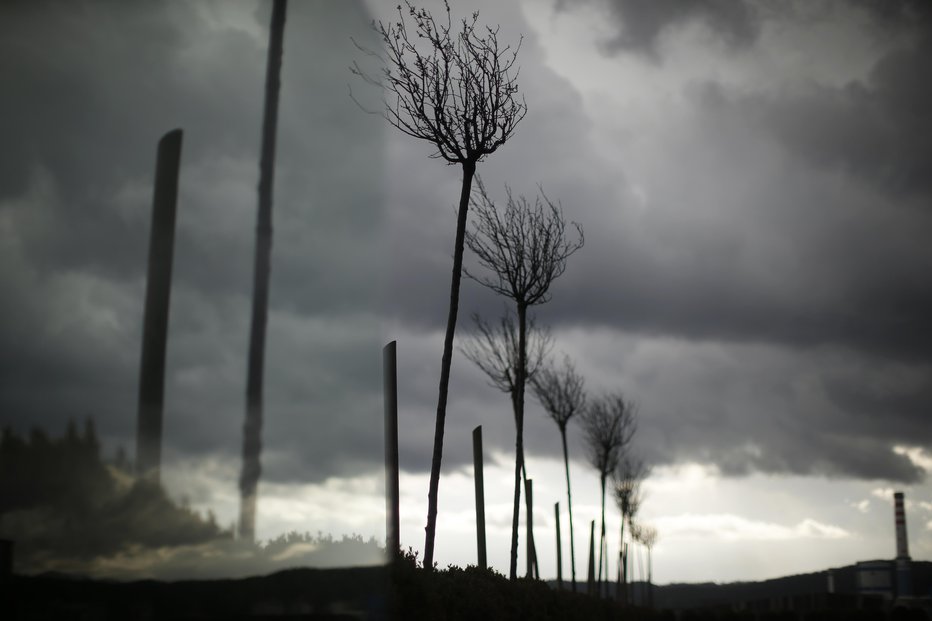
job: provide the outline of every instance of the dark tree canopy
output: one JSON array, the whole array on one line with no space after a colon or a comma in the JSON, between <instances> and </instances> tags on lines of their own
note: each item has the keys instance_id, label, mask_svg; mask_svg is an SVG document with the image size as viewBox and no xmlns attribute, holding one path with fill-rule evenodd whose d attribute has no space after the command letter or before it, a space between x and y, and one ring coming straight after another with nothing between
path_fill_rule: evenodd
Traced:
<instances>
[{"instance_id":1,"label":"dark tree canopy","mask_svg":"<svg viewBox=\"0 0 932 621\"><path fill-rule=\"evenodd\" d=\"M445 1L446 19L439 22L425 9L417 9L407 0L403 6L398 4L399 21L386 23L380 22L373 24L385 47L384 56L364 50L382 61L381 80L373 78L354 63L352 72L386 91L383 115L389 123L407 135L432 143L437 150L431 156L443 159L452 164L475 163L492 153L509 139L527 110L524 99L518 97L516 58L521 45L500 47L498 40L498 28L478 27L478 11L460 21L458 30L454 30L449 4ZM413 22L413 32L409 30L404 18L405 11Z\"/></svg>"},{"instance_id":2,"label":"dark tree canopy","mask_svg":"<svg viewBox=\"0 0 932 621\"><path fill-rule=\"evenodd\" d=\"M617 468L623 456L625 448L630 444L636 430L636 407L620 393L613 393L594 399L584 415L583 423L590 464L599 471L601 477L607 477Z\"/></svg>"},{"instance_id":3,"label":"dark tree canopy","mask_svg":"<svg viewBox=\"0 0 932 621\"><path fill-rule=\"evenodd\" d=\"M487 276L477 276L466 270L467 275L495 292L515 300L519 307L543 304L550 299L550 285L566 270L566 259L584 245L582 226L572 222L578 236L575 241L567 240L566 223L559 205L551 201L542 190L532 203L522 195L516 197L506 187L507 199L504 210L498 209L479 179L472 201L475 214L474 230L466 234L466 244L476 256L480 264L491 273Z\"/></svg>"},{"instance_id":4,"label":"dark tree canopy","mask_svg":"<svg viewBox=\"0 0 932 621\"><path fill-rule=\"evenodd\" d=\"M476 332L460 347L463 354L483 371L494 387L511 395L517 388L517 376L516 372L519 362L519 335L514 314L507 309L497 324L491 324L474 313L472 317ZM528 320L526 372L526 377L532 381L543 369L543 364L551 345L551 336L548 329L540 326L532 318Z\"/></svg>"},{"instance_id":5,"label":"dark tree canopy","mask_svg":"<svg viewBox=\"0 0 932 621\"><path fill-rule=\"evenodd\" d=\"M565 355L562 367L558 368L550 365L541 368L535 376L529 378L533 390L537 398L547 413L551 417L561 430L565 429L570 420L585 409L586 403L586 397L583 377L577 373L574 364L569 357Z\"/></svg>"},{"instance_id":6,"label":"dark tree canopy","mask_svg":"<svg viewBox=\"0 0 932 621\"><path fill-rule=\"evenodd\" d=\"M641 486L642 481L646 478L649 471L642 460L629 456L623 456L615 471L613 489L616 503L622 515L623 520L628 520L632 527L632 536L634 533L632 520L639 510L642 499Z\"/></svg>"},{"instance_id":7,"label":"dark tree canopy","mask_svg":"<svg viewBox=\"0 0 932 621\"><path fill-rule=\"evenodd\" d=\"M631 524L631 530L632 538L646 547L650 550L654 547L659 537L659 533L657 529L651 525L639 524Z\"/></svg>"}]
</instances>

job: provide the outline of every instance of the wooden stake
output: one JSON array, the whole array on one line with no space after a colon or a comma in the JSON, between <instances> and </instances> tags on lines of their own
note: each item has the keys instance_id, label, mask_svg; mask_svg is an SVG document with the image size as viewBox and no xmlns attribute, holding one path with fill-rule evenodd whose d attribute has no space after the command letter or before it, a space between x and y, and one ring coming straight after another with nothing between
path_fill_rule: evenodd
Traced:
<instances>
[{"instance_id":1,"label":"wooden stake","mask_svg":"<svg viewBox=\"0 0 932 621\"><path fill-rule=\"evenodd\" d=\"M478 568L487 569L484 500L483 464L482 443L482 429L480 424L473 431L473 448L475 492Z\"/></svg>"},{"instance_id":2,"label":"wooden stake","mask_svg":"<svg viewBox=\"0 0 932 621\"><path fill-rule=\"evenodd\" d=\"M561 536L560 522L559 501L554 506L555 517L556 539L557 578L558 588L562 590L563 589L562 566L562 559Z\"/></svg>"},{"instance_id":3,"label":"wooden stake","mask_svg":"<svg viewBox=\"0 0 932 621\"><path fill-rule=\"evenodd\" d=\"M595 586L595 563L594 534L595 520L592 520L590 527L590 536L589 557L587 583L587 591L589 595L593 595L595 591L594 584Z\"/></svg>"},{"instance_id":4,"label":"wooden stake","mask_svg":"<svg viewBox=\"0 0 932 621\"><path fill-rule=\"evenodd\" d=\"M399 486L398 429L397 389L396 341L392 341L383 348L383 379L385 442L386 509L386 551L389 556L388 561L392 562L400 550L400 509Z\"/></svg>"}]
</instances>

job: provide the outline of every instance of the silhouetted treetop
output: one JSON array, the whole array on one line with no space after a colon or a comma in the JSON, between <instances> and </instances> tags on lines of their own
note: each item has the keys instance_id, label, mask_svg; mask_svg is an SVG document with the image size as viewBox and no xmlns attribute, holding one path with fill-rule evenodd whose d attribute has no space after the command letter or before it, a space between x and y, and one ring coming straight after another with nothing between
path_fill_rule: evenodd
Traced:
<instances>
[{"instance_id":1,"label":"silhouetted treetop","mask_svg":"<svg viewBox=\"0 0 932 621\"><path fill-rule=\"evenodd\" d=\"M382 61L381 79L372 78L354 62L351 71L367 81L383 88L386 93L382 115L395 127L407 135L430 142L437 148L433 155L450 163L475 163L492 153L509 138L527 110L524 98L518 98L516 59L520 46L499 46L498 27L477 27L478 11L460 21L458 30L454 31L449 5L445 0L446 20L438 22L426 9L417 9L407 0L404 5L397 5L399 21L384 23L380 21L372 24L385 46L384 56L356 45L364 52ZM413 22L413 32L409 30L404 18L405 11Z\"/></svg>"},{"instance_id":2,"label":"silhouetted treetop","mask_svg":"<svg viewBox=\"0 0 932 621\"><path fill-rule=\"evenodd\" d=\"M476 314L471 315L476 330L471 339L467 340L461 348L463 354L486 374L493 386L506 393L513 393L517 387L517 370L520 356L518 327L513 313L507 310L496 325L491 324ZM551 344L551 336L548 329L537 325L535 319L529 318L527 331L526 378L533 379L541 370Z\"/></svg>"},{"instance_id":3,"label":"silhouetted treetop","mask_svg":"<svg viewBox=\"0 0 932 621\"><path fill-rule=\"evenodd\" d=\"M584 236L579 223L571 223L578 235L577 240L569 240L566 235L566 223L559 205L554 203L541 190L532 203L522 195L515 197L506 185L507 199L504 210L498 209L479 179L471 203L475 213L473 230L466 234L466 244L491 275L478 277L466 270L466 275L499 294L513 298L520 308L547 302L550 297L549 289L553 281L565 271L567 258L584 245Z\"/></svg>"},{"instance_id":4,"label":"silhouetted treetop","mask_svg":"<svg viewBox=\"0 0 932 621\"><path fill-rule=\"evenodd\" d=\"M583 418L583 423L590 462L599 472L602 477L606 477L618 467L625 449L632 439L636 430L636 417L635 406L619 392L602 396L592 401Z\"/></svg>"},{"instance_id":5,"label":"silhouetted treetop","mask_svg":"<svg viewBox=\"0 0 932 621\"><path fill-rule=\"evenodd\" d=\"M585 409L586 399L583 377L576 372L574 364L569 357L565 355L562 367L558 368L549 364L541 368L535 376L529 378L535 395L547 413L563 431L571 418Z\"/></svg>"},{"instance_id":6,"label":"silhouetted treetop","mask_svg":"<svg viewBox=\"0 0 932 621\"><path fill-rule=\"evenodd\" d=\"M649 470L642 460L626 455L621 458L614 474L614 484L613 484L615 499L623 519L632 520L639 510L642 498L641 489L641 483L647 477ZM634 525L632 521L632 535Z\"/></svg>"}]
</instances>

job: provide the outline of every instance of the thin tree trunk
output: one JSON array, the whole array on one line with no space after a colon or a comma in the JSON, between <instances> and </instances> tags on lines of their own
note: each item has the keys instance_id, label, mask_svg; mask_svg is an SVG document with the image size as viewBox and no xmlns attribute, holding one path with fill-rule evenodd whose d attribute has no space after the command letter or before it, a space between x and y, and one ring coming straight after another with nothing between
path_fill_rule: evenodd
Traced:
<instances>
[{"instance_id":1,"label":"thin tree trunk","mask_svg":"<svg viewBox=\"0 0 932 621\"><path fill-rule=\"evenodd\" d=\"M624 562L624 535L625 517L623 513L622 516L620 534L619 564L618 579L617 577L618 586L616 593L616 598L623 603L626 603L625 591L626 587L625 581Z\"/></svg>"},{"instance_id":2,"label":"thin tree trunk","mask_svg":"<svg viewBox=\"0 0 932 621\"><path fill-rule=\"evenodd\" d=\"M572 587L572 591L576 593L575 555L574 548L574 540L573 519L571 499L571 490L566 433L565 425L560 427L564 458L567 486L568 509L569 521L571 567Z\"/></svg>"},{"instance_id":3,"label":"thin tree trunk","mask_svg":"<svg viewBox=\"0 0 932 621\"><path fill-rule=\"evenodd\" d=\"M605 497L606 477L603 473L600 478L601 488L601 531L600 536L599 559L598 577L599 595L600 599L602 596L602 579L603 557L603 553L605 542Z\"/></svg>"},{"instance_id":4,"label":"thin tree trunk","mask_svg":"<svg viewBox=\"0 0 932 621\"><path fill-rule=\"evenodd\" d=\"M558 589L563 590L562 557L562 551L560 525L559 501L554 505L555 517L556 545L557 575Z\"/></svg>"},{"instance_id":5,"label":"thin tree trunk","mask_svg":"<svg viewBox=\"0 0 932 621\"><path fill-rule=\"evenodd\" d=\"M653 609L654 605L654 589L652 581L652 547L647 547L648 563L648 607Z\"/></svg>"},{"instance_id":6,"label":"thin tree trunk","mask_svg":"<svg viewBox=\"0 0 932 621\"><path fill-rule=\"evenodd\" d=\"M590 524L589 560L588 561L587 588L587 592L590 596L594 593L595 571L594 560L594 532L595 520L592 520Z\"/></svg>"},{"instance_id":7,"label":"thin tree trunk","mask_svg":"<svg viewBox=\"0 0 932 621\"><path fill-rule=\"evenodd\" d=\"M532 556L535 569L535 574L539 576L539 571L536 553L536 546L532 530L529 534L529 539L526 544L529 552ZM521 476L524 489L527 489L528 478L526 468L526 464L524 456L523 446L522 445L521 458ZM511 397L513 409L513 413L515 420L517 430L518 406L513 392Z\"/></svg>"},{"instance_id":8,"label":"thin tree trunk","mask_svg":"<svg viewBox=\"0 0 932 621\"><path fill-rule=\"evenodd\" d=\"M646 600L645 583L644 554L643 549L639 549L636 555L639 573L641 578L640 599L641 604L644 605Z\"/></svg>"},{"instance_id":9,"label":"thin tree trunk","mask_svg":"<svg viewBox=\"0 0 932 621\"><path fill-rule=\"evenodd\" d=\"M243 461L240 483L241 498L239 536L250 541L254 539L258 481L261 474L261 433L263 421L263 386L264 360L272 238L272 206L276 133L286 7L286 0L275 0L273 5L267 66L261 154L254 273L252 315L248 361L246 419L244 424Z\"/></svg>"},{"instance_id":10,"label":"thin tree trunk","mask_svg":"<svg viewBox=\"0 0 932 621\"><path fill-rule=\"evenodd\" d=\"M477 558L478 566L483 570L487 568L484 499L483 453L482 446L482 428L480 424L473 431L474 482L475 486L476 520L477 536Z\"/></svg>"},{"instance_id":11,"label":"thin tree trunk","mask_svg":"<svg viewBox=\"0 0 932 621\"><path fill-rule=\"evenodd\" d=\"M534 551L531 545L533 538L533 481L530 479L525 479L525 486L526 514L526 527L527 531L526 538L527 544L526 557L526 577L529 579L534 577Z\"/></svg>"},{"instance_id":12,"label":"thin tree trunk","mask_svg":"<svg viewBox=\"0 0 932 621\"><path fill-rule=\"evenodd\" d=\"M397 368L396 341L392 341L383 347L383 389L385 433L385 464L387 513L386 518L386 550L388 563L394 563L400 552L400 505L398 439L397 382Z\"/></svg>"},{"instance_id":13,"label":"thin tree trunk","mask_svg":"<svg viewBox=\"0 0 932 621\"><path fill-rule=\"evenodd\" d=\"M518 363L515 372L515 389L513 400L515 412L516 434L516 453L515 484L513 512L510 572L510 579L514 580L517 576L517 562L518 528L520 505L521 474L523 466L523 443L524 391L526 358L526 306L519 303L517 310L519 325L519 340ZM532 542L528 541L529 548Z\"/></svg>"},{"instance_id":14,"label":"thin tree trunk","mask_svg":"<svg viewBox=\"0 0 932 621\"><path fill-rule=\"evenodd\" d=\"M454 249L454 260L451 283L450 303L443 350L435 431L428 499L428 514L427 519L424 558L424 568L431 572L433 568L434 544L435 540L439 482L442 459L443 443L447 398L452 357L454 336L457 318L467 216L472 181L475 173L475 162L464 162L463 167L463 174L460 200L457 217L457 225Z\"/></svg>"},{"instance_id":15,"label":"thin tree trunk","mask_svg":"<svg viewBox=\"0 0 932 621\"><path fill-rule=\"evenodd\" d=\"M517 559L518 537L519 515L520 505L522 464L521 455L519 451L520 443L518 432L516 429L516 456L515 481L513 499L513 513L509 577L511 581L517 579Z\"/></svg>"}]
</instances>

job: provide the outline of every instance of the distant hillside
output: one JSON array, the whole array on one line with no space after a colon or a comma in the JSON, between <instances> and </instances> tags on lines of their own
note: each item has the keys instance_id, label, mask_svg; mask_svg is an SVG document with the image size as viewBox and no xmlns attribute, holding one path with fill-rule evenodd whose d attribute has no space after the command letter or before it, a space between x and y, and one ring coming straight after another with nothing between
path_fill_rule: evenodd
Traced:
<instances>
[{"instance_id":1,"label":"distant hillside","mask_svg":"<svg viewBox=\"0 0 932 621\"><path fill-rule=\"evenodd\" d=\"M659 608L680 609L710 607L770 598L827 592L827 571L816 572L790 576L757 582L671 584L654 587L655 604ZM913 561L914 593L918 595L932 594L932 561ZM836 593L856 593L856 569L854 565L833 569ZM632 584L632 590L639 594L642 587L641 583Z\"/></svg>"}]
</instances>

